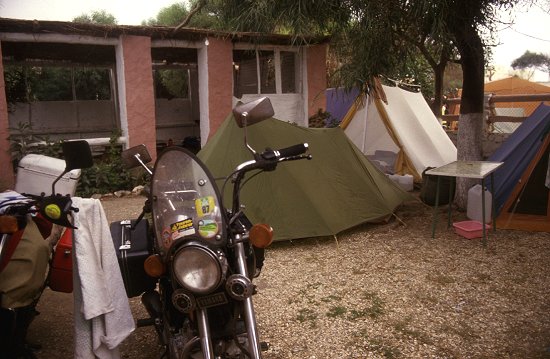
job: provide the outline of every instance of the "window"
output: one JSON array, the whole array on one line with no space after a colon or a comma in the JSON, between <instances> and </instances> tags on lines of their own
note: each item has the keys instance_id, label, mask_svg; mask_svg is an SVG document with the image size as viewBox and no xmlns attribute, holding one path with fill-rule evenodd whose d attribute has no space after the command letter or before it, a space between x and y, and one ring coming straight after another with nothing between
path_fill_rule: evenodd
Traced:
<instances>
[{"instance_id":1,"label":"window","mask_svg":"<svg viewBox=\"0 0 550 359\"><path fill-rule=\"evenodd\" d=\"M81 67L39 66L7 65L5 68L6 90L7 99L9 103L20 102L24 103L52 101L97 100L111 100L111 70L107 68Z\"/></svg>"},{"instance_id":2,"label":"window","mask_svg":"<svg viewBox=\"0 0 550 359\"><path fill-rule=\"evenodd\" d=\"M260 84L260 93L265 94L271 94L276 93L275 72L275 60L273 51L258 51L258 57L260 68L260 73L259 73L261 81Z\"/></svg>"},{"instance_id":3,"label":"window","mask_svg":"<svg viewBox=\"0 0 550 359\"><path fill-rule=\"evenodd\" d=\"M106 68L75 68L74 71L75 96L76 100L111 100L111 85L110 80L111 70Z\"/></svg>"},{"instance_id":4,"label":"window","mask_svg":"<svg viewBox=\"0 0 550 359\"><path fill-rule=\"evenodd\" d=\"M296 53L292 52L285 52L281 51L280 55L281 61L281 77L282 93L296 93Z\"/></svg>"},{"instance_id":5,"label":"window","mask_svg":"<svg viewBox=\"0 0 550 359\"><path fill-rule=\"evenodd\" d=\"M256 58L256 51L252 50L236 50L233 52L234 70L234 95L239 98L243 94L256 94L258 91L258 82Z\"/></svg>"},{"instance_id":6,"label":"window","mask_svg":"<svg viewBox=\"0 0 550 359\"><path fill-rule=\"evenodd\" d=\"M233 55L234 77L234 96L239 98L244 94L271 94L294 93L299 92L298 85L298 68L297 63L298 53L291 51L276 50L234 50Z\"/></svg>"},{"instance_id":7,"label":"window","mask_svg":"<svg viewBox=\"0 0 550 359\"><path fill-rule=\"evenodd\" d=\"M180 98L186 99L189 98L189 94L190 90L189 85L189 70L181 68L156 68L153 73L155 90L155 98L167 99Z\"/></svg>"}]
</instances>

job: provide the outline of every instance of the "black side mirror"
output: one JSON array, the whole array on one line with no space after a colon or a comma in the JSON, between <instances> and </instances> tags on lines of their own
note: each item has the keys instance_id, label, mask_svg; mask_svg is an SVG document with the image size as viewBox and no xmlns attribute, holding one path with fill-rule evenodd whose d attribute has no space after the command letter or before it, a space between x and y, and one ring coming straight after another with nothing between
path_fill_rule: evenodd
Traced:
<instances>
[{"instance_id":1,"label":"black side mirror","mask_svg":"<svg viewBox=\"0 0 550 359\"><path fill-rule=\"evenodd\" d=\"M136 167L143 166L148 163L152 162L152 159L145 145L141 144L130 148L123 151L121 155L122 161L123 166L127 169L135 168Z\"/></svg>"},{"instance_id":2,"label":"black side mirror","mask_svg":"<svg viewBox=\"0 0 550 359\"><path fill-rule=\"evenodd\" d=\"M65 159L66 165L65 170L53 181L52 186L52 195L55 195L55 186L58 181L67 173L72 170L77 169L88 168L93 166L93 160L90 147L87 141L83 140L77 140L75 141L66 141L61 144L62 148L63 155Z\"/></svg>"},{"instance_id":3,"label":"black side mirror","mask_svg":"<svg viewBox=\"0 0 550 359\"><path fill-rule=\"evenodd\" d=\"M65 173L70 171L76 169L88 168L93 166L93 160L90 147L87 141L83 140L78 140L76 141L66 141L62 143L62 150L65 160L66 164Z\"/></svg>"},{"instance_id":4,"label":"black side mirror","mask_svg":"<svg viewBox=\"0 0 550 359\"><path fill-rule=\"evenodd\" d=\"M238 125L240 128L255 124L271 117L274 115L274 110L271 103L270 99L267 97L262 97L262 98L243 104L239 104L233 109L233 113Z\"/></svg>"}]
</instances>

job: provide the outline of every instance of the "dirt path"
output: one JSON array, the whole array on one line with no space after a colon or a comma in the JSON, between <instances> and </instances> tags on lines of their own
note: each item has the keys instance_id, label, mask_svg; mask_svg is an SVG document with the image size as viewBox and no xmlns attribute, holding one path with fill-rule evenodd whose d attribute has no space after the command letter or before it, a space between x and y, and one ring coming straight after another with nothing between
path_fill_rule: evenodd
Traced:
<instances>
[{"instance_id":1,"label":"dirt path","mask_svg":"<svg viewBox=\"0 0 550 359\"><path fill-rule=\"evenodd\" d=\"M345 358L550 358L550 299L548 292L550 285L550 234L499 230L489 236L487 246L483 247L480 240L466 240L445 227L446 221L440 220L435 239L431 239L432 209L420 204L404 206L398 213L400 220L381 226L363 226L332 238L307 239L274 244L268 251L264 269L258 281L259 294L254 298L262 339L271 344L264 359ZM38 358L71 358L73 353L72 332L72 295L46 291L39 305L40 315L32 325L29 339L43 345ZM121 357L126 358L155 358L159 353L153 328L137 328L121 347ZM144 198L130 198L103 200L104 207L110 221L138 217ZM136 320L144 315L138 297L129 301ZM453 212L454 220L464 220L464 214Z\"/></svg>"}]
</instances>

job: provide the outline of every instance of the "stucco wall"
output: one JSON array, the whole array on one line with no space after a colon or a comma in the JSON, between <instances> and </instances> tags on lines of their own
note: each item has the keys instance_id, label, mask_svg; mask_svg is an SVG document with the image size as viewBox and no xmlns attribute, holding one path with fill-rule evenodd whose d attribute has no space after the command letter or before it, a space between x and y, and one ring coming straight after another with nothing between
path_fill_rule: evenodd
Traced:
<instances>
[{"instance_id":1,"label":"stucco wall","mask_svg":"<svg viewBox=\"0 0 550 359\"><path fill-rule=\"evenodd\" d=\"M327 86L326 67L327 45L324 44L312 46L307 48L307 84L308 88L307 92L308 96L308 117L314 115L320 109L326 110L326 102L325 91Z\"/></svg>"},{"instance_id":2,"label":"stucco wall","mask_svg":"<svg viewBox=\"0 0 550 359\"><path fill-rule=\"evenodd\" d=\"M511 134L497 133L489 133L482 136L482 155L484 160L491 156L506 140ZM457 141L457 137L458 131L447 131L447 134L456 147Z\"/></svg>"},{"instance_id":3,"label":"stucco wall","mask_svg":"<svg viewBox=\"0 0 550 359\"><path fill-rule=\"evenodd\" d=\"M8 139L9 134L8 125L8 119L7 102L6 97L4 76L0 76L0 162L2 169L0 172L0 191L7 189L14 189L14 176L11 164L11 157L9 151L9 143ZM0 60L0 74L4 74L3 62ZM1 43L0 45L0 59L2 58Z\"/></svg>"},{"instance_id":4,"label":"stucco wall","mask_svg":"<svg viewBox=\"0 0 550 359\"><path fill-rule=\"evenodd\" d=\"M208 139L214 134L224 120L230 113L232 108L233 88L233 71L232 67L233 57L233 46L231 42L224 40L211 38L208 39L207 54L208 84L208 113L209 128ZM204 119L201 114L201 121Z\"/></svg>"},{"instance_id":5,"label":"stucco wall","mask_svg":"<svg viewBox=\"0 0 550 359\"><path fill-rule=\"evenodd\" d=\"M121 65L122 74L118 77L123 80L124 93L120 95L120 108L125 107L125 111L121 111L122 116L127 117L120 120L127 123L128 145L130 147L141 144L145 144L150 152L153 159L156 158L155 102L153 86L151 50L151 39L148 37L134 36L121 36L121 46L123 62Z\"/></svg>"}]
</instances>

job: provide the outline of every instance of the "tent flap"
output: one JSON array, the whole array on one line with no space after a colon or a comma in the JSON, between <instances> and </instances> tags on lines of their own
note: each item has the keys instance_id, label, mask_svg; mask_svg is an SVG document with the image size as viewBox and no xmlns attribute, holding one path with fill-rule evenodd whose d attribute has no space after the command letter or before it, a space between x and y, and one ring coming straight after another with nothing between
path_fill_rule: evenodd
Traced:
<instances>
[{"instance_id":1,"label":"tent flap","mask_svg":"<svg viewBox=\"0 0 550 359\"><path fill-rule=\"evenodd\" d=\"M550 231L550 190L545 183L547 179L550 156L550 106L541 104L494 153L488 160L505 163L494 173L494 185L491 189L495 203L497 218L497 225L501 228L510 228L539 231Z\"/></svg>"},{"instance_id":2,"label":"tent flap","mask_svg":"<svg viewBox=\"0 0 550 359\"><path fill-rule=\"evenodd\" d=\"M438 167L455 161L457 157L457 150L424 99L420 92L411 92L400 88L381 85L386 98L386 102L365 94L360 94L367 109L363 111L353 106L346 117L345 132L356 145L368 156L376 156L376 151L392 151L397 155L400 162L395 163L395 173L413 175L416 182L421 181L421 173L428 167Z\"/></svg>"}]
</instances>

